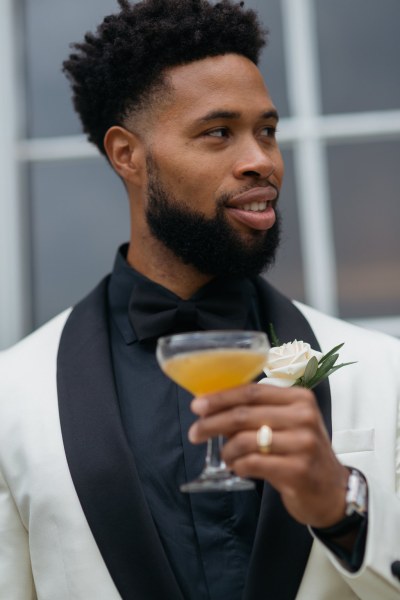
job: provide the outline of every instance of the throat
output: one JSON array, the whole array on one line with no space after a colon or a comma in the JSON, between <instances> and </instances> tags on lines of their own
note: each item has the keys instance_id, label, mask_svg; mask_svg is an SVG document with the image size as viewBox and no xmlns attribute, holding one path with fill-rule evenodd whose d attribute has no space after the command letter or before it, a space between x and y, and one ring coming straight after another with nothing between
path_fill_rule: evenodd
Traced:
<instances>
[{"instance_id":1,"label":"throat","mask_svg":"<svg viewBox=\"0 0 400 600\"><path fill-rule=\"evenodd\" d=\"M130 243L127 256L127 263L144 276L167 289L183 299L188 299L194 295L200 288L213 279L213 275L208 275L200 272L193 266L185 263L170 250L156 240L153 240L152 246L150 251L143 252L137 250L144 247L140 244L136 244Z\"/></svg>"}]
</instances>

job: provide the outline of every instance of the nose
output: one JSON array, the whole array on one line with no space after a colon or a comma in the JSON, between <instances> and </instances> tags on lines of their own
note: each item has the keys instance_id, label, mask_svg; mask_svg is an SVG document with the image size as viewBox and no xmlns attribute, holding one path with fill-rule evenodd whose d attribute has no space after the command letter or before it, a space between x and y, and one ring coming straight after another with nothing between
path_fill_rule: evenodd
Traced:
<instances>
[{"instance_id":1,"label":"nose","mask_svg":"<svg viewBox=\"0 0 400 600\"><path fill-rule=\"evenodd\" d=\"M266 148L260 145L256 140L252 140L252 142L247 144L240 149L240 156L234 165L233 172L234 176L238 179L252 178L265 179L272 175L277 168L280 158L280 154L278 148Z\"/></svg>"}]
</instances>

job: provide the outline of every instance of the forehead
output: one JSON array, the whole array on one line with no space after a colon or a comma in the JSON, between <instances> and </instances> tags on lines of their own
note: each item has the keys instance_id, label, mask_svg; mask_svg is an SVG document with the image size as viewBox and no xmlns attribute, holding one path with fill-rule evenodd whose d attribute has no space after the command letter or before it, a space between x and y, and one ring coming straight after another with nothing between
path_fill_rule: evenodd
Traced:
<instances>
[{"instance_id":1,"label":"forehead","mask_svg":"<svg viewBox=\"0 0 400 600\"><path fill-rule=\"evenodd\" d=\"M252 62L243 56L231 54L221 56L211 57L173 68L167 71L166 78L172 92L166 110L158 117L168 119L178 117L182 120L201 118L201 116L214 110L222 110L238 112L244 115L259 115L274 108L272 101L265 83L259 70Z\"/></svg>"}]
</instances>

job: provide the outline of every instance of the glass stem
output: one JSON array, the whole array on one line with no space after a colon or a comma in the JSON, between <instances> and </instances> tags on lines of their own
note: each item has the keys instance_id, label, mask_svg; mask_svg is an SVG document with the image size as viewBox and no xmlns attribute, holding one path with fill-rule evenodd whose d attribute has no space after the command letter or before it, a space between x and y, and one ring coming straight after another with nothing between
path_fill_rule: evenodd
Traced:
<instances>
[{"instance_id":1,"label":"glass stem","mask_svg":"<svg viewBox=\"0 0 400 600\"><path fill-rule=\"evenodd\" d=\"M207 469L226 469L225 462L221 460L221 450L223 443L223 436L219 435L218 437L208 439L207 445L206 466Z\"/></svg>"}]
</instances>

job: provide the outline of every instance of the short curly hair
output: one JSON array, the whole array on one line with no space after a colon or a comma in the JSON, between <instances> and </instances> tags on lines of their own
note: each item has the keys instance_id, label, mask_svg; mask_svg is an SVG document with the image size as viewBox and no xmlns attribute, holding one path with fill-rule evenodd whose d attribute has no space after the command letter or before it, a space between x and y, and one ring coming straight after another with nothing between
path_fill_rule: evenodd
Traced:
<instances>
[{"instance_id":1,"label":"short curly hair","mask_svg":"<svg viewBox=\"0 0 400 600\"><path fill-rule=\"evenodd\" d=\"M255 12L244 8L244 2L236 3L226 0L213 4L207 0L146 0L133 4L126 0L118 0L121 10L118 14L107 15L94 33L87 32L83 42L70 45L75 50L63 64L63 70L72 84L74 107L80 117L85 132L90 140L105 154L103 139L106 132L112 125L123 125L126 118L136 111L148 106L156 91L163 87L166 69L208 57L232 53L241 54L257 64L262 47L266 44L267 31L262 27Z\"/></svg>"}]
</instances>

